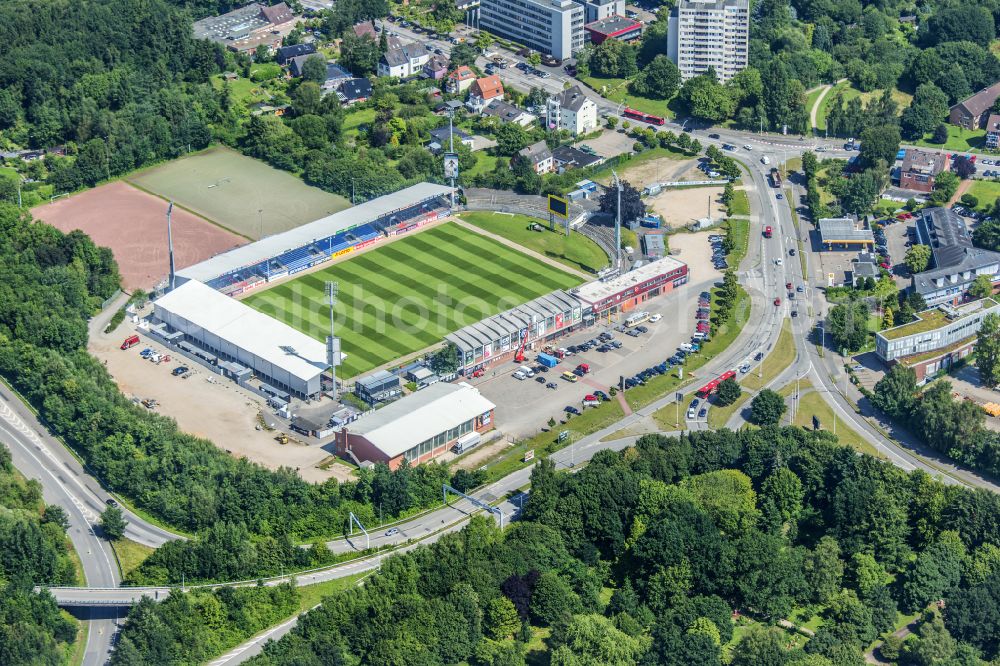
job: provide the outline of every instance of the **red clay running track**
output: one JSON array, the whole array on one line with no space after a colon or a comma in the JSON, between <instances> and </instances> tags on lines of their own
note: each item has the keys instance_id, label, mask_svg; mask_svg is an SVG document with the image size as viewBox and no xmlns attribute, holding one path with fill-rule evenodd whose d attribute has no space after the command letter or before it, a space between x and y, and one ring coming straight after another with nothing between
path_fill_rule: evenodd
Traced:
<instances>
[{"instance_id":1,"label":"red clay running track","mask_svg":"<svg viewBox=\"0 0 1000 666\"><path fill-rule=\"evenodd\" d=\"M124 287L128 292L138 288L150 289L168 274L168 257L165 215L168 204L161 199L118 181L31 209L34 217L66 232L78 229L90 236L96 244L111 248L119 267ZM176 268L180 269L197 263L228 249L245 244L247 240L175 206L171 216Z\"/></svg>"}]
</instances>

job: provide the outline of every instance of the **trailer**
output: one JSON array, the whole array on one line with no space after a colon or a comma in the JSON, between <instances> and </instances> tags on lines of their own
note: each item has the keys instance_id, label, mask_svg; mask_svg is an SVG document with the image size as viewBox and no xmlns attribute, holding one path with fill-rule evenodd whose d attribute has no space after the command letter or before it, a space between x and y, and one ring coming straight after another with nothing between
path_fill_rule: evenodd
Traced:
<instances>
[{"instance_id":1,"label":"trailer","mask_svg":"<svg viewBox=\"0 0 1000 666\"><path fill-rule=\"evenodd\" d=\"M457 454L461 454L478 445L483 440L479 432L471 432L460 437L452 447L452 451Z\"/></svg>"},{"instance_id":2,"label":"trailer","mask_svg":"<svg viewBox=\"0 0 1000 666\"><path fill-rule=\"evenodd\" d=\"M770 170L769 175L772 187L776 188L780 188L782 184L782 179L779 170L773 167Z\"/></svg>"},{"instance_id":3,"label":"trailer","mask_svg":"<svg viewBox=\"0 0 1000 666\"><path fill-rule=\"evenodd\" d=\"M552 368L559 364L559 359L552 355L545 353L540 353L537 357L537 361L542 365L548 368Z\"/></svg>"}]
</instances>

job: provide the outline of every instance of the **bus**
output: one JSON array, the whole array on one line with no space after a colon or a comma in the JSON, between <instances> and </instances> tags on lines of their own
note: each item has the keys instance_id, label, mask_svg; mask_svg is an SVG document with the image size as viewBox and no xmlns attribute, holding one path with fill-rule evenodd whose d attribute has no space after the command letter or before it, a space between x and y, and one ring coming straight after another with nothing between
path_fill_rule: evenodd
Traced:
<instances>
[{"instance_id":1,"label":"bus","mask_svg":"<svg viewBox=\"0 0 1000 666\"><path fill-rule=\"evenodd\" d=\"M735 370L727 370L727 371L700 388L696 392L696 396L701 399L705 399L707 398L718 389L719 384L720 384L727 379L733 378L737 375Z\"/></svg>"},{"instance_id":2,"label":"bus","mask_svg":"<svg viewBox=\"0 0 1000 666\"><path fill-rule=\"evenodd\" d=\"M633 327L638 325L649 320L650 316L648 312L643 311L634 314L628 317L625 321L625 326L629 327Z\"/></svg>"},{"instance_id":3,"label":"bus","mask_svg":"<svg viewBox=\"0 0 1000 666\"><path fill-rule=\"evenodd\" d=\"M625 107L623 114L625 117L654 125L662 126L666 122L664 118L650 114L645 113L628 107Z\"/></svg>"}]
</instances>

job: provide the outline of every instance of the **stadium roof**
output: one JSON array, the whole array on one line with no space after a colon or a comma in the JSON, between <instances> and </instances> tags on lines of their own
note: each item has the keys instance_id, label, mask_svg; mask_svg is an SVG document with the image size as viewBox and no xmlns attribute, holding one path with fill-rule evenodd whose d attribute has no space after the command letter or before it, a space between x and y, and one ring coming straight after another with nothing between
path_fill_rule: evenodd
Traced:
<instances>
[{"instance_id":1,"label":"stadium roof","mask_svg":"<svg viewBox=\"0 0 1000 666\"><path fill-rule=\"evenodd\" d=\"M454 384L438 382L360 418L347 426L348 433L362 436L391 459L402 454L420 443L441 433L493 410L496 406L481 395L477 389L465 382Z\"/></svg>"},{"instance_id":2,"label":"stadium roof","mask_svg":"<svg viewBox=\"0 0 1000 666\"><path fill-rule=\"evenodd\" d=\"M242 349L306 382L327 370L326 345L256 310L197 281L189 281L156 300L155 305Z\"/></svg>"},{"instance_id":3,"label":"stadium roof","mask_svg":"<svg viewBox=\"0 0 1000 666\"><path fill-rule=\"evenodd\" d=\"M533 319L543 321L551 317L560 316L581 306L579 301L565 291L557 290L529 302L467 326L446 336L446 340L454 344L461 350L467 353L507 336L517 337L522 329L530 327Z\"/></svg>"},{"instance_id":4,"label":"stadium roof","mask_svg":"<svg viewBox=\"0 0 1000 666\"><path fill-rule=\"evenodd\" d=\"M254 265L287 251L303 247L317 240L329 237L339 232L361 224L373 222L379 218L435 197L449 194L454 188L431 183L418 183L403 190L371 200L304 225L257 241L218 255L200 263L177 272L180 277L204 282L238 269Z\"/></svg>"}]
</instances>

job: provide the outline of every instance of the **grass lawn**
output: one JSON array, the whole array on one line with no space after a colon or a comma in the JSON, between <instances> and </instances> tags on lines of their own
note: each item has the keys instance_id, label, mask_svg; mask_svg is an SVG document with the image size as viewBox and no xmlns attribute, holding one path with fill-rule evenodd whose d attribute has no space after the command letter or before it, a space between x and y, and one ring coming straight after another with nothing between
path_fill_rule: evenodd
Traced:
<instances>
[{"instance_id":1,"label":"grass lawn","mask_svg":"<svg viewBox=\"0 0 1000 666\"><path fill-rule=\"evenodd\" d=\"M341 374L348 378L438 343L445 334L557 289L568 289L581 283L582 279L535 260L514 249L454 224L445 224L404 237L362 255L297 278L248 297L245 303L321 341L327 336L329 309L323 305L325 281L338 281L341 289L335 310L338 330L346 356Z\"/></svg>"},{"instance_id":2,"label":"grass lawn","mask_svg":"<svg viewBox=\"0 0 1000 666\"><path fill-rule=\"evenodd\" d=\"M969 130L949 124L945 124L948 130L948 139L943 145L929 142L930 135L921 140L911 142L917 145L933 148L969 152L988 152L984 149L986 129Z\"/></svg>"},{"instance_id":3,"label":"grass lawn","mask_svg":"<svg viewBox=\"0 0 1000 666\"><path fill-rule=\"evenodd\" d=\"M141 563L153 553L155 549L145 545L138 543L126 538L111 542L121 567L121 573L123 578L127 578L131 572L135 570Z\"/></svg>"},{"instance_id":4,"label":"grass lawn","mask_svg":"<svg viewBox=\"0 0 1000 666\"><path fill-rule=\"evenodd\" d=\"M761 389L769 383L784 370L789 367L794 360L796 355L795 347L790 328L790 319L784 319L778 339L774 347L758 368L753 370L744 377L741 383L745 388L755 391Z\"/></svg>"},{"instance_id":5,"label":"grass lawn","mask_svg":"<svg viewBox=\"0 0 1000 666\"><path fill-rule=\"evenodd\" d=\"M873 213L876 217L887 217L893 214L897 210L903 208L904 204L898 201L883 198L877 201Z\"/></svg>"},{"instance_id":6,"label":"grass lawn","mask_svg":"<svg viewBox=\"0 0 1000 666\"><path fill-rule=\"evenodd\" d=\"M617 78L606 78L592 76L582 79L582 81L606 98L617 103L624 103L628 106L637 110L669 119L673 118L673 113L669 106L671 100L654 99L640 96L628 91L628 80Z\"/></svg>"},{"instance_id":7,"label":"grass lawn","mask_svg":"<svg viewBox=\"0 0 1000 666\"><path fill-rule=\"evenodd\" d=\"M710 429L717 430L725 427L730 418L743 406L750 397L751 393L747 391L743 391L738 399L730 405L724 407L720 407L713 405L709 410L707 420Z\"/></svg>"},{"instance_id":8,"label":"grass lawn","mask_svg":"<svg viewBox=\"0 0 1000 666\"><path fill-rule=\"evenodd\" d=\"M375 110L372 108L362 108L346 114L342 129L345 135L357 135L360 125L367 124L371 124L375 118Z\"/></svg>"},{"instance_id":9,"label":"grass lawn","mask_svg":"<svg viewBox=\"0 0 1000 666\"><path fill-rule=\"evenodd\" d=\"M840 444L850 447L861 453L867 454L878 458L882 457L875 448L862 436L835 417L833 410L821 392L813 389L812 383L806 380L799 383L800 398L794 424L809 430L813 429L813 416L819 420L821 429L833 433L836 429L836 436ZM794 381L777 391L785 397L794 394L795 386ZM783 419L782 423L787 423L787 412Z\"/></svg>"},{"instance_id":10,"label":"grass lawn","mask_svg":"<svg viewBox=\"0 0 1000 666\"><path fill-rule=\"evenodd\" d=\"M306 611L320 603L326 597L340 591L353 587L362 579L370 575L370 572L365 572L297 588L299 593L299 602L298 613Z\"/></svg>"},{"instance_id":11,"label":"grass lawn","mask_svg":"<svg viewBox=\"0 0 1000 666\"><path fill-rule=\"evenodd\" d=\"M733 199L729 205L729 215L750 215L750 206L746 191L744 190L735 190Z\"/></svg>"},{"instance_id":12,"label":"grass lawn","mask_svg":"<svg viewBox=\"0 0 1000 666\"><path fill-rule=\"evenodd\" d=\"M675 372L653 377L642 386L635 387L626 391L626 400L634 411L674 391L683 383L690 382L698 369L731 345L751 315L750 299L743 289L739 288L738 296L734 307L732 316L727 324L714 331L712 339L703 345L698 353L687 356L688 361L684 367L684 380L679 379ZM669 417L673 424L674 405L667 405L663 418ZM715 293L712 302L713 312L716 305L719 291L714 289ZM664 350L664 358L670 355L671 350Z\"/></svg>"},{"instance_id":13,"label":"grass lawn","mask_svg":"<svg viewBox=\"0 0 1000 666\"><path fill-rule=\"evenodd\" d=\"M824 98L817 113L816 120L816 129L822 131L826 129L826 119L829 109L839 93L845 102L857 97L861 98L863 104L868 104L870 100L881 96L883 90L877 90L870 92L863 92L853 87L849 81L843 81L832 88ZM894 88L891 95L898 105L898 112L900 113L911 103L912 95ZM811 110L811 106L807 106L807 111Z\"/></svg>"},{"instance_id":14,"label":"grass lawn","mask_svg":"<svg viewBox=\"0 0 1000 666\"><path fill-rule=\"evenodd\" d=\"M484 150L473 153L477 160L475 165L470 169L461 175L470 179L478 175L491 172L495 169L498 160L497 156L491 155Z\"/></svg>"},{"instance_id":15,"label":"grass lawn","mask_svg":"<svg viewBox=\"0 0 1000 666\"><path fill-rule=\"evenodd\" d=\"M461 219L487 231L507 238L520 245L578 269L595 273L608 265L607 255L594 241L579 233L573 232L567 237L557 225L556 231L549 231L547 221L522 215L511 215L487 212L473 212L460 215ZM541 232L532 231L527 228L532 223L540 224L545 229Z\"/></svg>"},{"instance_id":16,"label":"grass lawn","mask_svg":"<svg viewBox=\"0 0 1000 666\"><path fill-rule=\"evenodd\" d=\"M249 107L254 104L260 102L266 102L272 98L272 93L266 89L262 83L254 82L250 78L241 77L229 83L232 99ZM211 82L213 87L218 90L222 90L225 84L221 75L216 75L211 77Z\"/></svg>"},{"instance_id":17,"label":"grass lawn","mask_svg":"<svg viewBox=\"0 0 1000 666\"><path fill-rule=\"evenodd\" d=\"M728 254L727 258L731 266L737 269L745 256L748 249L749 231L749 220L745 219L731 219L726 223L727 229L727 233L733 235L734 239L734 250Z\"/></svg>"},{"instance_id":18,"label":"grass lawn","mask_svg":"<svg viewBox=\"0 0 1000 666\"><path fill-rule=\"evenodd\" d=\"M979 201L977 208L979 210L985 211L992 207L997 198L1000 198L1000 182L995 181L975 180L967 192L977 197Z\"/></svg>"},{"instance_id":19,"label":"grass lawn","mask_svg":"<svg viewBox=\"0 0 1000 666\"><path fill-rule=\"evenodd\" d=\"M827 88L822 84L807 94L806 98L805 107L807 113L810 113L820 95Z\"/></svg>"}]
</instances>

